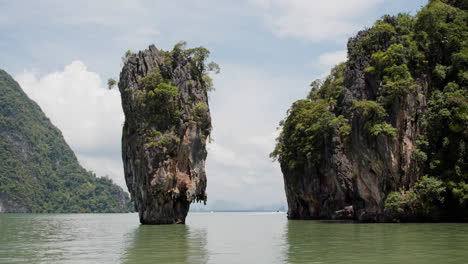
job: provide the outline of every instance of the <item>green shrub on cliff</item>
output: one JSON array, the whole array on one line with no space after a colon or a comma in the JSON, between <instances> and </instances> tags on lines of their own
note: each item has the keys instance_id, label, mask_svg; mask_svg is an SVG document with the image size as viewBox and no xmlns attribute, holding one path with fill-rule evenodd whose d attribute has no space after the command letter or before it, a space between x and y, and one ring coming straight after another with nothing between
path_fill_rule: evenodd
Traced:
<instances>
[{"instance_id":1,"label":"green shrub on cliff","mask_svg":"<svg viewBox=\"0 0 468 264\"><path fill-rule=\"evenodd\" d=\"M364 127L369 135L373 136L377 136L383 134L389 136L396 137L396 129L385 121L387 114L384 108L378 103L374 101L366 100L364 101L354 101L351 109L355 111L364 121Z\"/></svg>"},{"instance_id":2,"label":"green shrub on cliff","mask_svg":"<svg viewBox=\"0 0 468 264\"><path fill-rule=\"evenodd\" d=\"M385 208L389 209L395 212L412 214L421 216L427 219L437 220L440 216L442 212L441 207L445 205L446 186L442 181L432 177L424 176L414 185L414 187L407 191L400 190L399 192L392 192L388 194L385 200Z\"/></svg>"},{"instance_id":3,"label":"green shrub on cliff","mask_svg":"<svg viewBox=\"0 0 468 264\"><path fill-rule=\"evenodd\" d=\"M107 80L108 88L110 90L115 86L117 82L114 80L116 79L110 78Z\"/></svg>"},{"instance_id":4,"label":"green shrub on cliff","mask_svg":"<svg viewBox=\"0 0 468 264\"><path fill-rule=\"evenodd\" d=\"M277 139L277 144L274 150L270 155L272 158L276 158L281 164L285 164L292 169L302 166L307 163L312 164L316 164L324 158L321 151L326 143L326 139L336 134L343 136L349 135L350 131L350 127L347 120L342 116L337 116L329 110L331 106L327 100L321 99L316 101L302 100L295 102L288 112L288 117L281 123L282 127L282 131Z\"/></svg>"},{"instance_id":5,"label":"green shrub on cliff","mask_svg":"<svg viewBox=\"0 0 468 264\"><path fill-rule=\"evenodd\" d=\"M406 191L401 190L396 192L390 192L387 196L384 203L385 208L389 209L396 213L404 212L406 211L412 213L417 213L418 207L418 198L416 193L412 190Z\"/></svg>"},{"instance_id":6,"label":"green shrub on cliff","mask_svg":"<svg viewBox=\"0 0 468 264\"><path fill-rule=\"evenodd\" d=\"M174 54L183 53L189 57L191 62L193 66L192 69L195 70L194 75L201 77L199 79L207 90L208 91L213 91L215 90L213 85L212 78L208 75L210 72L216 74L220 74L220 68L218 64L212 61L208 63L207 60L210 54L209 50L202 46L194 48L186 49L187 42L181 41L175 45L172 52L168 53L166 57Z\"/></svg>"},{"instance_id":7,"label":"green shrub on cliff","mask_svg":"<svg viewBox=\"0 0 468 264\"><path fill-rule=\"evenodd\" d=\"M314 81L310 84L311 89L307 98L311 100L323 99L339 101L341 100L344 94L345 89L344 84L344 76L346 67L346 63L341 63L332 69L330 74L323 82L319 79Z\"/></svg>"},{"instance_id":8,"label":"green shrub on cliff","mask_svg":"<svg viewBox=\"0 0 468 264\"><path fill-rule=\"evenodd\" d=\"M158 128L163 130L174 125L178 121L180 113L177 97L179 96L178 88L169 84L170 80L165 79L162 75L158 68L156 70L138 81L144 88L143 90L137 90L136 92L140 99L139 101L143 104L144 114L151 116L161 126Z\"/></svg>"},{"instance_id":9,"label":"green shrub on cliff","mask_svg":"<svg viewBox=\"0 0 468 264\"><path fill-rule=\"evenodd\" d=\"M207 104L203 103L199 103L195 105L194 112L194 121L195 121L199 124L202 129L207 127L208 125L209 127L210 120L208 119L209 115L208 113L209 109Z\"/></svg>"}]
</instances>

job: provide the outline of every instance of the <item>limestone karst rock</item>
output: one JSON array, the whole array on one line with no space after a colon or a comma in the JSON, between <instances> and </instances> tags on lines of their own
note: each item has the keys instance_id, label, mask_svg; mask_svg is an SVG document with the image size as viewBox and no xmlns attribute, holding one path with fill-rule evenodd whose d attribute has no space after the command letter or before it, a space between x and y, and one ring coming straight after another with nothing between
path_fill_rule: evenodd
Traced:
<instances>
[{"instance_id":1,"label":"limestone karst rock","mask_svg":"<svg viewBox=\"0 0 468 264\"><path fill-rule=\"evenodd\" d=\"M432 0L414 17L409 15L385 16L368 29L362 31L348 41L347 61L336 66L324 81L317 80L311 84L312 88L308 98L295 102L288 112L288 117L281 123L282 131L272 155L280 162L284 179L290 219L329 219L348 218L363 221L466 221L468 217L468 164L465 144L468 140L467 104L468 64L468 21L466 1L442 0Z\"/></svg>"},{"instance_id":2,"label":"limestone karst rock","mask_svg":"<svg viewBox=\"0 0 468 264\"><path fill-rule=\"evenodd\" d=\"M119 86L125 118L122 139L122 155L126 182L136 209L139 213L140 222L144 224L179 224L184 223L191 202L206 201L206 185L205 160L207 156L206 143L211 131L211 120L208 104L208 91L211 86L211 80L206 74L209 68L204 62L209 53L205 48L184 49L182 44L177 44L171 52L159 50L152 44L148 49L134 54L129 52L124 59L124 65L120 75Z\"/></svg>"}]
</instances>

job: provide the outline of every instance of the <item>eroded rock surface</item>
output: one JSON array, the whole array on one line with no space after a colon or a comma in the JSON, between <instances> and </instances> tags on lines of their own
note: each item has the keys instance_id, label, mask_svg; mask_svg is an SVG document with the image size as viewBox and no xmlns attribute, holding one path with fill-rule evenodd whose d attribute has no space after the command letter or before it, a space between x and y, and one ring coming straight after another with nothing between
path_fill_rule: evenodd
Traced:
<instances>
[{"instance_id":1,"label":"eroded rock surface","mask_svg":"<svg viewBox=\"0 0 468 264\"><path fill-rule=\"evenodd\" d=\"M205 160L207 156L206 142L211 130L211 120L208 105L207 89L210 84L205 79L204 58L197 57L197 51L187 51L176 46L172 52L160 51L152 44L149 49L128 55L120 75L119 86L125 118L122 139L122 155L126 182L136 209L139 213L141 224L171 224L184 223L191 202L206 201L206 185Z\"/></svg>"}]
</instances>

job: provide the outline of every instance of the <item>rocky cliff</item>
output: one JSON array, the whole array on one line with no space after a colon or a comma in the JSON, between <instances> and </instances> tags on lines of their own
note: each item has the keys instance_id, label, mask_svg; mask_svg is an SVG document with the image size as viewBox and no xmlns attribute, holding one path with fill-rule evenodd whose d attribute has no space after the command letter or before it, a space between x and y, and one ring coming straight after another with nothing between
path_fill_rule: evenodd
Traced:
<instances>
[{"instance_id":1,"label":"rocky cliff","mask_svg":"<svg viewBox=\"0 0 468 264\"><path fill-rule=\"evenodd\" d=\"M282 131L272 156L279 160L284 177L286 194L289 206L288 217L292 219L334 219L345 218L363 221L413 221L462 220L468 218L468 176L465 146L467 139L468 117L467 90L468 78L467 65L468 59L466 2L433 0L414 17L404 14L396 16L385 16L371 28L360 32L348 41L348 60L334 68L326 79L314 81L308 98L294 103L282 124Z\"/></svg>"},{"instance_id":2,"label":"rocky cliff","mask_svg":"<svg viewBox=\"0 0 468 264\"><path fill-rule=\"evenodd\" d=\"M191 202L206 201L205 189L207 182L205 168L205 160L207 156L206 143L211 131L211 123L207 93L211 88L211 80L207 74L209 70L218 70L215 64L204 65L209 53L205 48L184 49L184 43L178 43L171 52L159 50L152 44L149 49L135 53L128 52L124 60L124 65L120 75L119 85L125 117L122 139L122 155L126 182L136 209L139 213L141 224L163 224L184 223Z\"/></svg>"},{"instance_id":3,"label":"rocky cliff","mask_svg":"<svg viewBox=\"0 0 468 264\"><path fill-rule=\"evenodd\" d=\"M104 213L108 212L119 213L131 211L130 200L127 193L109 179L99 177L81 167L75 155L64 139L60 131L50 121L35 102L28 98L16 81L4 71L0 69L0 213Z\"/></svg>"}]
</instances>

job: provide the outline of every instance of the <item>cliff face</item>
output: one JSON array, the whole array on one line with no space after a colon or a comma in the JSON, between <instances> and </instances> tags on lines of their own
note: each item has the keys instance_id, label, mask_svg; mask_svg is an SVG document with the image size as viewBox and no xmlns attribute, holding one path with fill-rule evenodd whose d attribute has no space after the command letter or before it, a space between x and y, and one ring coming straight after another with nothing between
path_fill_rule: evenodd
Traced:
<instances>
[{"instance_id":1,"label":"cliff face","mask_svg":"<svg viewBox=\"0 0 468 264\"><path fill-rule=\"evenodd\" d=\"M119 88L121 92L123 109L126 117L122 138L122 155L126 182L136 209L139 213L141 224L163 224L184 223L191 202L206 201L206 185L205 160L207 155L206 142L211 130L211 120L209 111L207 94L210 84L206 79L204 61L209 53L204 49L183 50L181 45L177 45L172 52L160 51L153 44L148 49L135 54L127 54L126 61L120 75Z\"/></svg>"},{"instance_id":2,"label":"cliff face","mask_svg":"<svg viewBox=\"0 0 468 264\"><path fill-rule=\"evenodd\" d=\"M330 76L324 82L314 82L308 100L301 100L293 104L282 124L283 128L276 148L272 155L280 161L289 208L288 215L289 219L336 219L345 218L363 221L411 221L434 220L458 220L467 218L466 199L468 177L465 148L467 123L465 117L454 117L460 113L466 113L467 95L465 74L467 69L466 64L455 66L455 54L464 53L467 37L461 30L466 30L467 14L447 1L434 0L414 18L403 14L396 17L385 16L371 28L360 32L348 41L348 61L334 68ZM441 94L458 102L441 107L434 97ZM466 41L456 47L441 44L440 40L432 38L442 38L446 43L458 38ZM442 119L439 108L443 108L452 115L452 120ZM437 28L459 25L461 29L450 31ZM442 156L455 155L447 162ZM438 76L438 69L444 69L443 76ZM435 47L431 46L432 42L437 43Z\"/></svg>"},{"instance_id":3,"label":"cliff face","mask_svg":"<svg viewBox=\"0 0 468 264\"><path fill-rule=\"evenodd\" d=\"M100 213L111 212L118 213L131 211L129 195L107 178L99 178L79 165L77 158L65 141L60 131L50 121L35 102L28 98L19 85L4 71L0 69L0 213Z\"/></svg>"}]
</instances>

